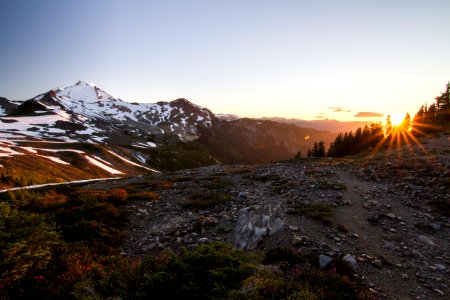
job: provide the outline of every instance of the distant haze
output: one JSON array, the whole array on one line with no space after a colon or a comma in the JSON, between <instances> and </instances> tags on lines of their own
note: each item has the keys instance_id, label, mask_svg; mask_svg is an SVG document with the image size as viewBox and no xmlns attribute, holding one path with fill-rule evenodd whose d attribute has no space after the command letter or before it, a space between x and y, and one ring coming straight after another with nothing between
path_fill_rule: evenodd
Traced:
<instances>
[{"instance_id":1,"label":"distant haze","mask_svg":"<svg viewBox=\"0 0 450 300\"><path fill-rule=\"evenodd\" d=\"M450 77L449 0L418 1L305 1L225 0L221 1L67 0L1 0L0 6L0 96L12 99L27 99L57 86L65 87L81 80L93 83L115 96L131 102L155 102L186 98L217 113L232 113L244 117L276 116L285 118L380 121L389 113L415 113L421 104L432 102L443 90Z\"/></svg>"},{"instance_id":2,"label":"distant haze","mask_svg":"<svg viewBox=\"0 0 450 300\"><path fill-rule=\"evenodd\" d=\"M371 122L365 121L348 121L342 122L342 121L326 119L327 120L310 120L290 119L275 117L269 118L264 116L263 120L264 119L275 121L288 124L293 124L305 128L313 128L319 130L324 130L329 131L333 133L350 132L351 131L355 132L358 127L362 128L366 125L370 125Z\"/></svg>"}]
</instances>

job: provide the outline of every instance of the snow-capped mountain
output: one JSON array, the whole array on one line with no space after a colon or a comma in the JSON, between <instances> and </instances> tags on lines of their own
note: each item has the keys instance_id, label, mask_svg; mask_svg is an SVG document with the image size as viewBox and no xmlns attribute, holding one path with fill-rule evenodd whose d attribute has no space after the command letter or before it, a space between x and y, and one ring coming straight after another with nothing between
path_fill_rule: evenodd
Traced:
<instances>
[{"instance_id":1,"label":"snow-capped mountain","mask_svg":"<svg viewBox=\"0 0 450 300\"><path fill-rule=\"evenodd\" d=\"M79 80L75 85L60 89L54 89L24 102L18 106L5 98L0 99L0 136L13 134L41 138L55 138L73 141L85 141L97 143L120 143L134 140L142 136L167 134L174 135L184 142L198 138L198 126L210 127L215 117L208 109L200 107L183 98L170 102L146 103L127 102L112 96L98 87Z\"/></svg>"},{"instance_id":2,"label":"snow-capped mountain","mask_svg":"<svg viewBox=\"0 0 450 300\"><path fill-rule=\"evenodd\" d=\"M223 121L233 121L241 119L238 115L234 114L225 114L219 113L214 115L219 119Z\"/></svg>"}]
</instances>

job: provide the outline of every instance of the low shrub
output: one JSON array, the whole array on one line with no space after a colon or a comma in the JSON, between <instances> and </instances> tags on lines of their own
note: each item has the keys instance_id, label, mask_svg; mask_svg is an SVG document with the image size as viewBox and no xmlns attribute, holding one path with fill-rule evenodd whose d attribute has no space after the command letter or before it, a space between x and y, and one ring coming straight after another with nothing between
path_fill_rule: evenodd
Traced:
<instances>
[{"instance_id":1,"label":"low shrub","mask_svg":"<svg viewBox=\"0 0 450 300\"><path fill-rule=\"evenodd\" d=\"M204 184L204 187L210 190L213 190L224 189L233 185L234 183L234 182L228 179L219 178L215 178L211 182Z\"/></svg>"},{"instance_id":2,"label":"low shrub","mask_svg":"<svg viewBox=\"0 0 450 300\"><path fill-rule=\"evenodd\" d=\"M129 199L131 201L141 200L146 201L156 201L159 199L159 195L157 193L149 191L144 191L146 192L138 192L130 194Z\"/></svg>"},{"instance_id":3,"label":"low shrub","mask_svg":"<svg viewBox=\"0 0 450 300\"><path fill-rule=\"evenodd\" d=\"M324 224L329 225L332 223L332 218L334 215L333 209L329 206L323 203L315 203L317 204L313 204L305 206L293 208L289 209L287 213L292 214L304 215L310 218L311 218L322 221Z\"/></svg>"},{"instance_id":4,"label":"low shrub","mask_svg":"<svg viewBox=\"0 0 450 300\"><path fill-rule=\"evenodd\" d=\"M231 196L227 194L216 192L207 192L203 193L197 193L190 196L183 205L183 206L187 207L196 208L206 208L211 207L216 205L230 200Z\"/></svg>"},{"instance_id":5,"label":"low shrub","mask_svg":"<svg viewBox=\"0 0 450 300\"><path fill-rule=\"evenodd\" d=\"M341 183L332 183L324 181L320 181L317 183L317 187L320 189L340 190L346 190L347 188L345 184Z\"/></svg>"}]
</instances>

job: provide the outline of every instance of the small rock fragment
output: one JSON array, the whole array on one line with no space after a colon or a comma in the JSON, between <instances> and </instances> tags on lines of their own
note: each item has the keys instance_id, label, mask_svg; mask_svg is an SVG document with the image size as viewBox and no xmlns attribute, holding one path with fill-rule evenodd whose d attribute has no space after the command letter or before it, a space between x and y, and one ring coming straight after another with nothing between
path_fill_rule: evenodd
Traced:
<instances>
[{"instance_id":1,"label":"small rock fragment","mask_svg":"<svg viewBox=\"0 0 450 300\"><path fill-rule=\"evenodd\" d=\"M321 269L325 268L331 263L333 259L330 257L326 255L319 255L319 265Z\"/></svg>"},{"instance_id":2,"label":"small rock fragment","mask_svg":"<svg viewBox=\"0 0 450 300\"><path fill-rule=\"evenodd\" d=\"M346 254L343 258L344 261L355 270L356 268L357 270L358 264L357 266L357 261L354 256L353 256L350 254Z\"/></svg>"},{"instance_id":3,"label":"small rock fragment","mask_svg":"<svg viewBox=\"0 0 450 300\"><path fill-rule=\"evenodd\" d=\"M304 240L300 237L296 235L294 235L294 236L291 243L292 243L293 246L297 246L301 244L303 241Z\"/></svg>"}]
</instances>

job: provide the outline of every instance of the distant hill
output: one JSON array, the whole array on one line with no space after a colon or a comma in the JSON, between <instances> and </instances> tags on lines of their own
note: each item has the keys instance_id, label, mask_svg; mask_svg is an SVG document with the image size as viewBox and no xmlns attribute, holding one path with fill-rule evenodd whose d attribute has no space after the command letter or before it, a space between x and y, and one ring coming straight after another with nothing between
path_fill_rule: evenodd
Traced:
<instances>
[{"instance_id":1,"label":"distant hill","mask_svg":"<svg viewBox=\"0 0 450 300\"><path fill-rule=\"evenodd\" d=\"M222 162L241 163L264 163L292 158L299 150L304 156L315 142L323 140L327 144L335 139L336 135L328 131L311 128L301 128L282 119L278 121L241 118L235 115L216 115L209 110L182 98L169 102L145 103L128 102L114 97L95 85L80 81L63 89L55 88L27 100L12 101L5 98L0 98L0 170L9 177L7 185L26 185L31 182L38 183L56 182L114 176L125 176L142 174L149 171L144 168L154 168L161 171L191 168ZM119 149L125 159L140 166L133 165L117 158L109 152ZM44 168L46 164L52 167L51 171ZM55 151L47 151L49 147Z\"/></svg>"},{"instance_id":2,"label":"distant hill","mask_svg":"<svg viewBox=\"0 0 450 300\"><path fill-rule=\"evenodd\" d=\"M245 118L237 120L217 122L214 126L202 129L200 137L198 141L206 146L219 160L230 163L261 163L273 161L277 161L291 158L299 151L305 156L309 148L312 148L314 143L323 140L327 144L333 140L336 135L326 131L321 131L309 128L301 128L295 125L287 124L266 120L259 120Z\"/></svg>"},{"instance_id":3,"label":"distant hill","mask_svg":"<svg viewBox=\"0 0 450 300\"><path fill-rule=\"evenodd\" d=\"M304 120L292 118L289 119L285 118L275 117L264 117L263 120L270 120L282 123L291 124L301 127L306 128L313 128L319 130L324 130L329 131L333 133L347 132L354 131L359 127L363 128L366 124L370 124L372 122L364 121L350 121L344 122L336 120L324 119L326 120Z\"/></svg>"}]
</instances>

